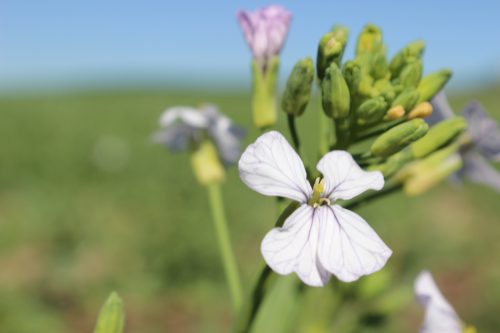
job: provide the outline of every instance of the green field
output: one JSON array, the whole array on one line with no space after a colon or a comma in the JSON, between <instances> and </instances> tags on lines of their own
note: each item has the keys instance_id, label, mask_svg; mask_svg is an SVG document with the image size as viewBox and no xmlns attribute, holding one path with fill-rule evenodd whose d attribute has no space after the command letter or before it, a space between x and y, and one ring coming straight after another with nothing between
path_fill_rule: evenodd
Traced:
<instances>
[{"instance_id":1,"label":"green field","mask_svg":"<svg viewBox=\"0 0 500 333\"><path fill-rule=\"evenodd\" d=\"M62 95L2 97L0 103L0 331L10 333L34 333L91 332L100 306L111 290L119 292L126 304L128 332L152 333L163 332L224 332L231 325L230 303L219 258L205 190L197 185L192 175L187 154L170 154L162 147L151 143L149 138L163 109L173 105L195 105L202 102L213 102L239 123L250 128L249 96L245 94L211 93L125 92L77 93ZM475 325L479 332L498 332L500 301L500 193L467 182L463 188L444 184L419 197L411 198L396 194L359 210L395 253L386 267L396 285L411 288L414 276L423 268L431 269L445 294L465 321ZM233 167L223 188L230 228L245 287L249 290L262 263L259 250L261 238L273 224L277 213L274 200L252 192L239 181L238 173ZM298 332L322 332L315 325L339 314L317 310L329 289L306 291L307 302L297 319ZM379 332L416 332L423 313L414 302L407 302L388 320ZM452 103L458 111L470 97L479 100L496 118L500 120L500 87L452 95ZM317 109L312 106L298 126L311 162L315 157ZM256 130L250 130L245 143L253 141L258 134ZM283 116L279 127L285 130Z\"/></svg>"}]
</instances>

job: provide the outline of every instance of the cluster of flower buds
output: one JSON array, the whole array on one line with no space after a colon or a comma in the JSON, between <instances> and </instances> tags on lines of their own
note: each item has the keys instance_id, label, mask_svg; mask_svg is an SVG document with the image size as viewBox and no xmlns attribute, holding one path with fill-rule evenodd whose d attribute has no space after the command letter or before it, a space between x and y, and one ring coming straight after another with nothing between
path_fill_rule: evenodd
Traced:
<instances>
[{"instance_id":1,"label":"cluster of flower buds","mask_svg":"<svg viewBox=\"0 0 500 333\"><path fill-rule=\"evenodd\" d=\"M381 30L375 25L367 24L358 37L354 59L347 60L343 58L349 34L347 27L336 26L321 37L317 51L316 68L317 81L320 87L323 112L327 117L325 121L332 120L335 133L322 133L323 140L327 142L326 147L348 150L353 153L357 162L367 169L382 171L386 179L404 185L405 192L410 195L419 194L463 167L463 162L459 152L466 143L465 134L467 123L463 117L457 117L434 124L424 120L433 114L432 98L440 92L451 77L451 71L447 69L438 70L424 76L422 57L425 45L421 40L410 43L397 52L392 58L387 57L387 49L383 41ZM283 97L282 108L289 116L297 117L302 114L311 96L311 87L314 76L313 61L307 58L298 61L289 77Z\"/></svg>"}]
</instances>

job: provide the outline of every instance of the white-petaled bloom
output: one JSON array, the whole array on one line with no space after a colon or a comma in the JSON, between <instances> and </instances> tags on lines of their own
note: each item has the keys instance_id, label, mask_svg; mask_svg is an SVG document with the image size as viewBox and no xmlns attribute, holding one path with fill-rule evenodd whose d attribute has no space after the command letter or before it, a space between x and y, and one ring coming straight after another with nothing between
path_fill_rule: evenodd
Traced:
<instances>
[{"instance_id":1,"label":"white-petaled bloom","mask_svg":"<svg viewBox=\"0 0 500 333\"><path fill-rule=\"evenodd\" d=\"M261 136L245 150L239 162L239 171L242 181L253 190L264 195L284 197L296 201L302 204L285 221L283 227L273 229L264 238L261 245L261 251L266 262L276 273L284 275L295 272L303 282L311 286L325 286L332 274L344 282L354 281L361 277L378 271L385 265L392 252L369 225L360 216L334 203L339 199L348 200L369 189L380 190L385 185L381 172L365 172L355 162L351 155L344 151L333 151L325 155L316 166L325 178L317 179L313 188L308 181L304 166L299 156L280 133L272 131Z\"/></svg>"},{"instance_id":2,"label":"white-petaled bloom","mask_svg":"<svg viewBox=\"0 0 500 333\"><path fill-rule=\"evenodd\" d=\"M455 311L440 292L430 272L426 271L422 271L416 278L414 287L416 298L425 310L425 315L424 322L420 330L421 333L460 333L464 332L465 327Z\"/></svg>"},{"instance_id":3,"label":"white-petaled bloom","mask_svg":"<svg viewBox=\"0 0 500 333\"><path fill-rule=\"evenodd\" d=\"M220 113L215 105L205 105L199 109L189 107L179 106L170 108L164 111L160 117L159 121L161 129L152 135L155 142L164 144L170 151L178 151L187 149L190 143L199 144L203 139L208 138L214 142L221 160L226 164L231 164L236 162L240 155L240 145L245 132L243 129L236 125L227 117Z\"/></svg>"}]
</instances>

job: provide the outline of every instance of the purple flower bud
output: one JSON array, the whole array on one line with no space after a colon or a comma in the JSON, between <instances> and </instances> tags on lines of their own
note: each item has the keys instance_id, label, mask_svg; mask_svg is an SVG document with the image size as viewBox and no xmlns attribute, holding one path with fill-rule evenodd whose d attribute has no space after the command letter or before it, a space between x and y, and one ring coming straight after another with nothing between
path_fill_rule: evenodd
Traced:
<instances>
[{"instance_id":1,"label":"purple flower bud","mask_svg":"<svg viewBox=\"0 0 500 333\"><path fill-rule=\"evenodd\" d=\"M237 17L243 31L244 36L254 56L263 69L265 67L270 58L279 54L282 48L289 29L289 25L292 17L291 13L285 10L282 6L276 5L272 5L257 10L253 12L247 11L238 11Z\"/></svg>"}]
</instances>

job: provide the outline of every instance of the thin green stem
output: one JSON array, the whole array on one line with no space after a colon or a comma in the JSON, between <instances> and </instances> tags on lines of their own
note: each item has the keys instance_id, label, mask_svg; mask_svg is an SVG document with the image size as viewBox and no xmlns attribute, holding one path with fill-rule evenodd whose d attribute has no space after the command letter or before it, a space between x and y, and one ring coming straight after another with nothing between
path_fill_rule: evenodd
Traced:
<instances>
[{"instance_id":1,"label":"thin green stem","mask_svg":"<svg viewBox=\"0 0 500 333\"><path fill-rule=\"evenodd\" d=\"M222 260L227 282L228 283L234 310L239 311L242 301L242 287L233 251L230 240L224 209L222 196L219 184L211 184L207 186L208 190L213 220L219 246L220 253Z\"/></svg>"},{"instance_id":2,"label":"thin green stem","mask_svg":"<svg viewBox=\"0 0 500 333\"><path fill-rule=\"evenodd\" d=\"M300 150L299 152L300 146L300 142L298 134L296 127L295 118L295 116L293 115L288 114L287 117L289 130L291 135L293 144L298 154L299 153L300 155Z\"/></svg>"},{"instance_id":3,"label":"thin green stem","mask_svg":"<svg viewBox=\"0 0 500 333\"><path fill-rule=\"evenodd\" d=\"M248 298L240 312L236 322L233 328L233 332L238 333L249 333L254 320L268 290L272 286L277 276L266 263L255 284L251 294ZM300 204L296 202L291 202L278 218L275 226L278 227L282 226L287 217L291 215Z\"/></svg>"}]
</instances>

